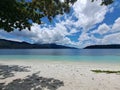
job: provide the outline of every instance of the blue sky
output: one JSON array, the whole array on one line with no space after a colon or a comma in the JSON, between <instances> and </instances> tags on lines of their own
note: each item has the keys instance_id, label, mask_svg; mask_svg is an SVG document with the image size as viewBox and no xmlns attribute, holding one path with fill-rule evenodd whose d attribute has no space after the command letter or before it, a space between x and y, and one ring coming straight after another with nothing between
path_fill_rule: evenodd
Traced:
<instances>
[{"instance_id":1,"label":"blue sky","mask_svg":"<svg viewBox=\"0 0 120 90\"><path fill-rule=\"evenodd\" d=\"M96 1L93 3L90 2L90 0L78 0L71 8L71 9L70 13L62 15L58 15L54 18L52 22L50 23L46 17L41 19L46 24L39 25L35 23L34 22L31 28L31 31L25 30L21 31L15 30L12 32L8 33L2 30L0 30L0 38L5 39L16 41L20 41L20 42L24 41L32 43L54 43L62 45L77 47L82 48L89 45L104 44L120 44L120 0L115 0L115 1L112 5L108 6L100 6L101 1L100 0Z\"/></svg>"}]
</instances>

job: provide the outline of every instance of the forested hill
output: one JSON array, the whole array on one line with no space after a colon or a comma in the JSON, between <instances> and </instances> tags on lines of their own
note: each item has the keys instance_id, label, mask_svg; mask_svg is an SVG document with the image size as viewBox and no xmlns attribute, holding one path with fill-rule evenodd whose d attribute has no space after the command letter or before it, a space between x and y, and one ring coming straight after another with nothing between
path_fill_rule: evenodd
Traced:
<instances>
[{"instance_id":1,"label":"forested hill","mask_svg":"<svg viewBox=\"0 0 120 90\"><path fill-rule=\"evenodd\" d=\"M59 45L53 44L32 44L25 42L20 42L12 41L8 40L0 39L0 49L74 49L76 48Z\"/></svg>"},{"instance_id":2,"label":"forested hill","mask_svg":"<svg viewBox=\"0 0 120 90\"><path fill-rule=\"evenodd\" d=\"M120 44L113 44L109 45L93 45L85 47L84 49L120 49Z\"/></svg>"}]
</instances>

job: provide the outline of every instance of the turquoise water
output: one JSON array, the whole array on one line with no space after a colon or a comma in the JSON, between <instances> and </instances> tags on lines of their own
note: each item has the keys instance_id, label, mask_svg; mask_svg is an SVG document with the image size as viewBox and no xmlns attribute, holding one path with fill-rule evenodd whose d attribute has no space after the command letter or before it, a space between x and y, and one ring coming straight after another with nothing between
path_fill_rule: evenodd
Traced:
<instances>
[{"instance_id":1,"label":"turquoise water","mask_svg":"<svg viewBox=\"0 0 120 90\"><path fill-rule=\"evenodd\" d=\"M43 50L39 49L21 49L17 50L0 50L0 60L29 60L27 61L32 60L43 60L58 61L74 61L81 62L79 61L86 62L111 62L120 63L120 50L118 49L119 50L115 49L117 50L112 49L108 50L102 49L104 50L92 50L70 49L41 49Z\"/></svg>"},{"instance_id":2,"label":"turquoise water","mask_svg":"<svg viewBox=\"0 0 120 90\"><path fill-rule=\"evenodd\" d=\"M85 60L85 62L89 61L96 62L119 62L120 64L120 56L57 56L43 55L2 55L1 57L0 55L0 60L29 60L27 61L32 60L44 60L59 61L80 61L84 62Z\"/></svg>"}]
</instances>

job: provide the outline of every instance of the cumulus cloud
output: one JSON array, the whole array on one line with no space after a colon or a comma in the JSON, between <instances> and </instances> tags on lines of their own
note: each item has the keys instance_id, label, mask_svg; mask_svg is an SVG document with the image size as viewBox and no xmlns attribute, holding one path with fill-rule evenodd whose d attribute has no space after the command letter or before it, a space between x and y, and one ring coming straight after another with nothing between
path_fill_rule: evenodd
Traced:
<instances>
[{"instance_id":1,"label":"cumulus cloud","mask_svg":"<svg viewBox=\"0 0 120 90\"><path fill-rule=\"evenodd\" d=\"M120 25L119 27L120 23L120 17L118 17L113 24L114 25L109 25L105 24L105 23L99 26L97 30L95 30L91 33L89 34L94 35L96 33L102 35L103 37L99 39L95 37L87 37L90 38L93 40L98 40L93 44L120 44L119 40L120 42Z\"/></svg>"},{"instance_id":2,"label":"cumulus cloud","mask_svg":"<svg viewBox=\"0 0 120 90\"><path fill-rule=\"evenodd\" d=\"M95 33L97 33L101 35L105 34L109 32L112 32L112 30L119 30L120 19L118 18L115 22L113 26L111 27L104 23L99 26L98 29L93 30L93 32L88 32L92 29L98 24L102 22L104 19L107 12L111 10L106 6L100 6L101 0L98 0L92 3L91 4L90 0L79 0L71 7L71 11L69 14L59 15L55 17L53 21L54 22L54 26L53 24L47 24L39 25L34 23L31 28L31 31L27 30L24 30L20 31L16 30L10 33L8 33L4 31L1 30L0 32L0 36L7 36L9 39L9 37L18 38L18 40L25 41L33 43L54 43L64 45L74 46L79 47L83 47L88 45L95 44L106 43L107 37L112 37L110 36L105 36L104 39L100 39L94 36ZM78 34L78 36L77 40L71 40L71 38L67 36L73 36L74 39L74 34ZM60 0L63 1L65 0Z\"/></svg>"},{"instance_id":3,"label":"cumulus cloud","mask_svg":"<svg viewBox=\"0 0 120 90\"><path fill-rule=\"evenodd\" d=\"M78 0L73 7L74 9L74 14L78 19L79 20L75 22L75 24L78 28L79 27L81 26L84 30L84 31L88 30L96 24L102 22L105 17L105 15L107 11L107 7L105 6L101 7L103 6L100 6L101 1L100 0L92 3L91 4L90 0Z\"/></svg>"},{"instance_id":4,"label":"cumulus cloud","mask_svg":"<svg viewBox=\"0 0 120 90\"><path fill-rule=\"evenodd\" d=\"M112 29L106 24L104 23L100 25L97 30L95 30L91 33L97 33L102 35L107 33Z\"/></svg>"},{"instance_id":5,"label":"cumulus cloud","mask_svg":"<svg viewBox=\"0 0 120 90\"><path fill-rule=\"evenodd\" d=\"M105 23L104 23L100 25L99 25L98 29L97 29L90 33L97 33L101 35L106 34L110 34L120 32L120 17L118 17L113 24L114 25L108 25Z\"/></svg>"},{"instance_id":6,"label":"cumulus cloud","mask_svg":"<svg viewBox=\"0 0 120 90\"><path fill-rule=\"evenodd\" d=\"M120 33L113 33L115 34L106 35L101 41L102 44L120 44L119 40L120 42Z\"/></svg>"},{"instance_id":7,"label":"cumulus cloud","mask_svg":"<svg viewBox=\"0 0 120 90\"><path fill-rule=\"evenodd\" d=\"M113 24L112 29L113 31L111 32L115 32L120 31L120 16L117 20L116 18L114 25Z\"/></svg>"},{"instance_id":8,"label":"cumulus cloud","mask_svg":"<svg viewBox=\"0 0 120 90\"><path fill-rule=\"evenodd\" d=\"M102 43L113 44L120 44L119 40L120 42L120 17L118 18L117 18L111 28L110 32L111 33L107 35L103 38Z\"/></svg>"}]
</instances>

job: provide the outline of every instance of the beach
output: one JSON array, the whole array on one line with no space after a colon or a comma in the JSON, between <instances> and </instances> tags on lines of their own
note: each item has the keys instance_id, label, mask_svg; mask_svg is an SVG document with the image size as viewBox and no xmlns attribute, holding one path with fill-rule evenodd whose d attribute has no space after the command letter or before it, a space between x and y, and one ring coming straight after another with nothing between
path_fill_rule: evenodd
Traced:
<instances>
[{"instance_id":1,"label":"beach","mask_svg":"<svg viewBox=\"0 0 120 90\"><path fill-rule=\"evenodd\" d=\"M93 70L112 70L116 71L120 70L120 63L100 63L86 62L82 62L64 61L59 61L35 60L0 60L0 65L2 68L0 68L0 87L1 89L6 90L11 90L11 86L12 88L12 90L15 90L17 87L17 90L21 90L23 87L24 89L23 90L120 90L120 74L113 73L109 74L103 73L97 73L90 71ZM10 68L8 67L14 67L10 69L12 70L7 70L7 72L5 72L3 71ZM24 87L30 87L26 89L25 88ZM11 75L7 74L10 73ZM2 89L4 88L6 88L6 89Z\"/></svg>"}]
</instances>

